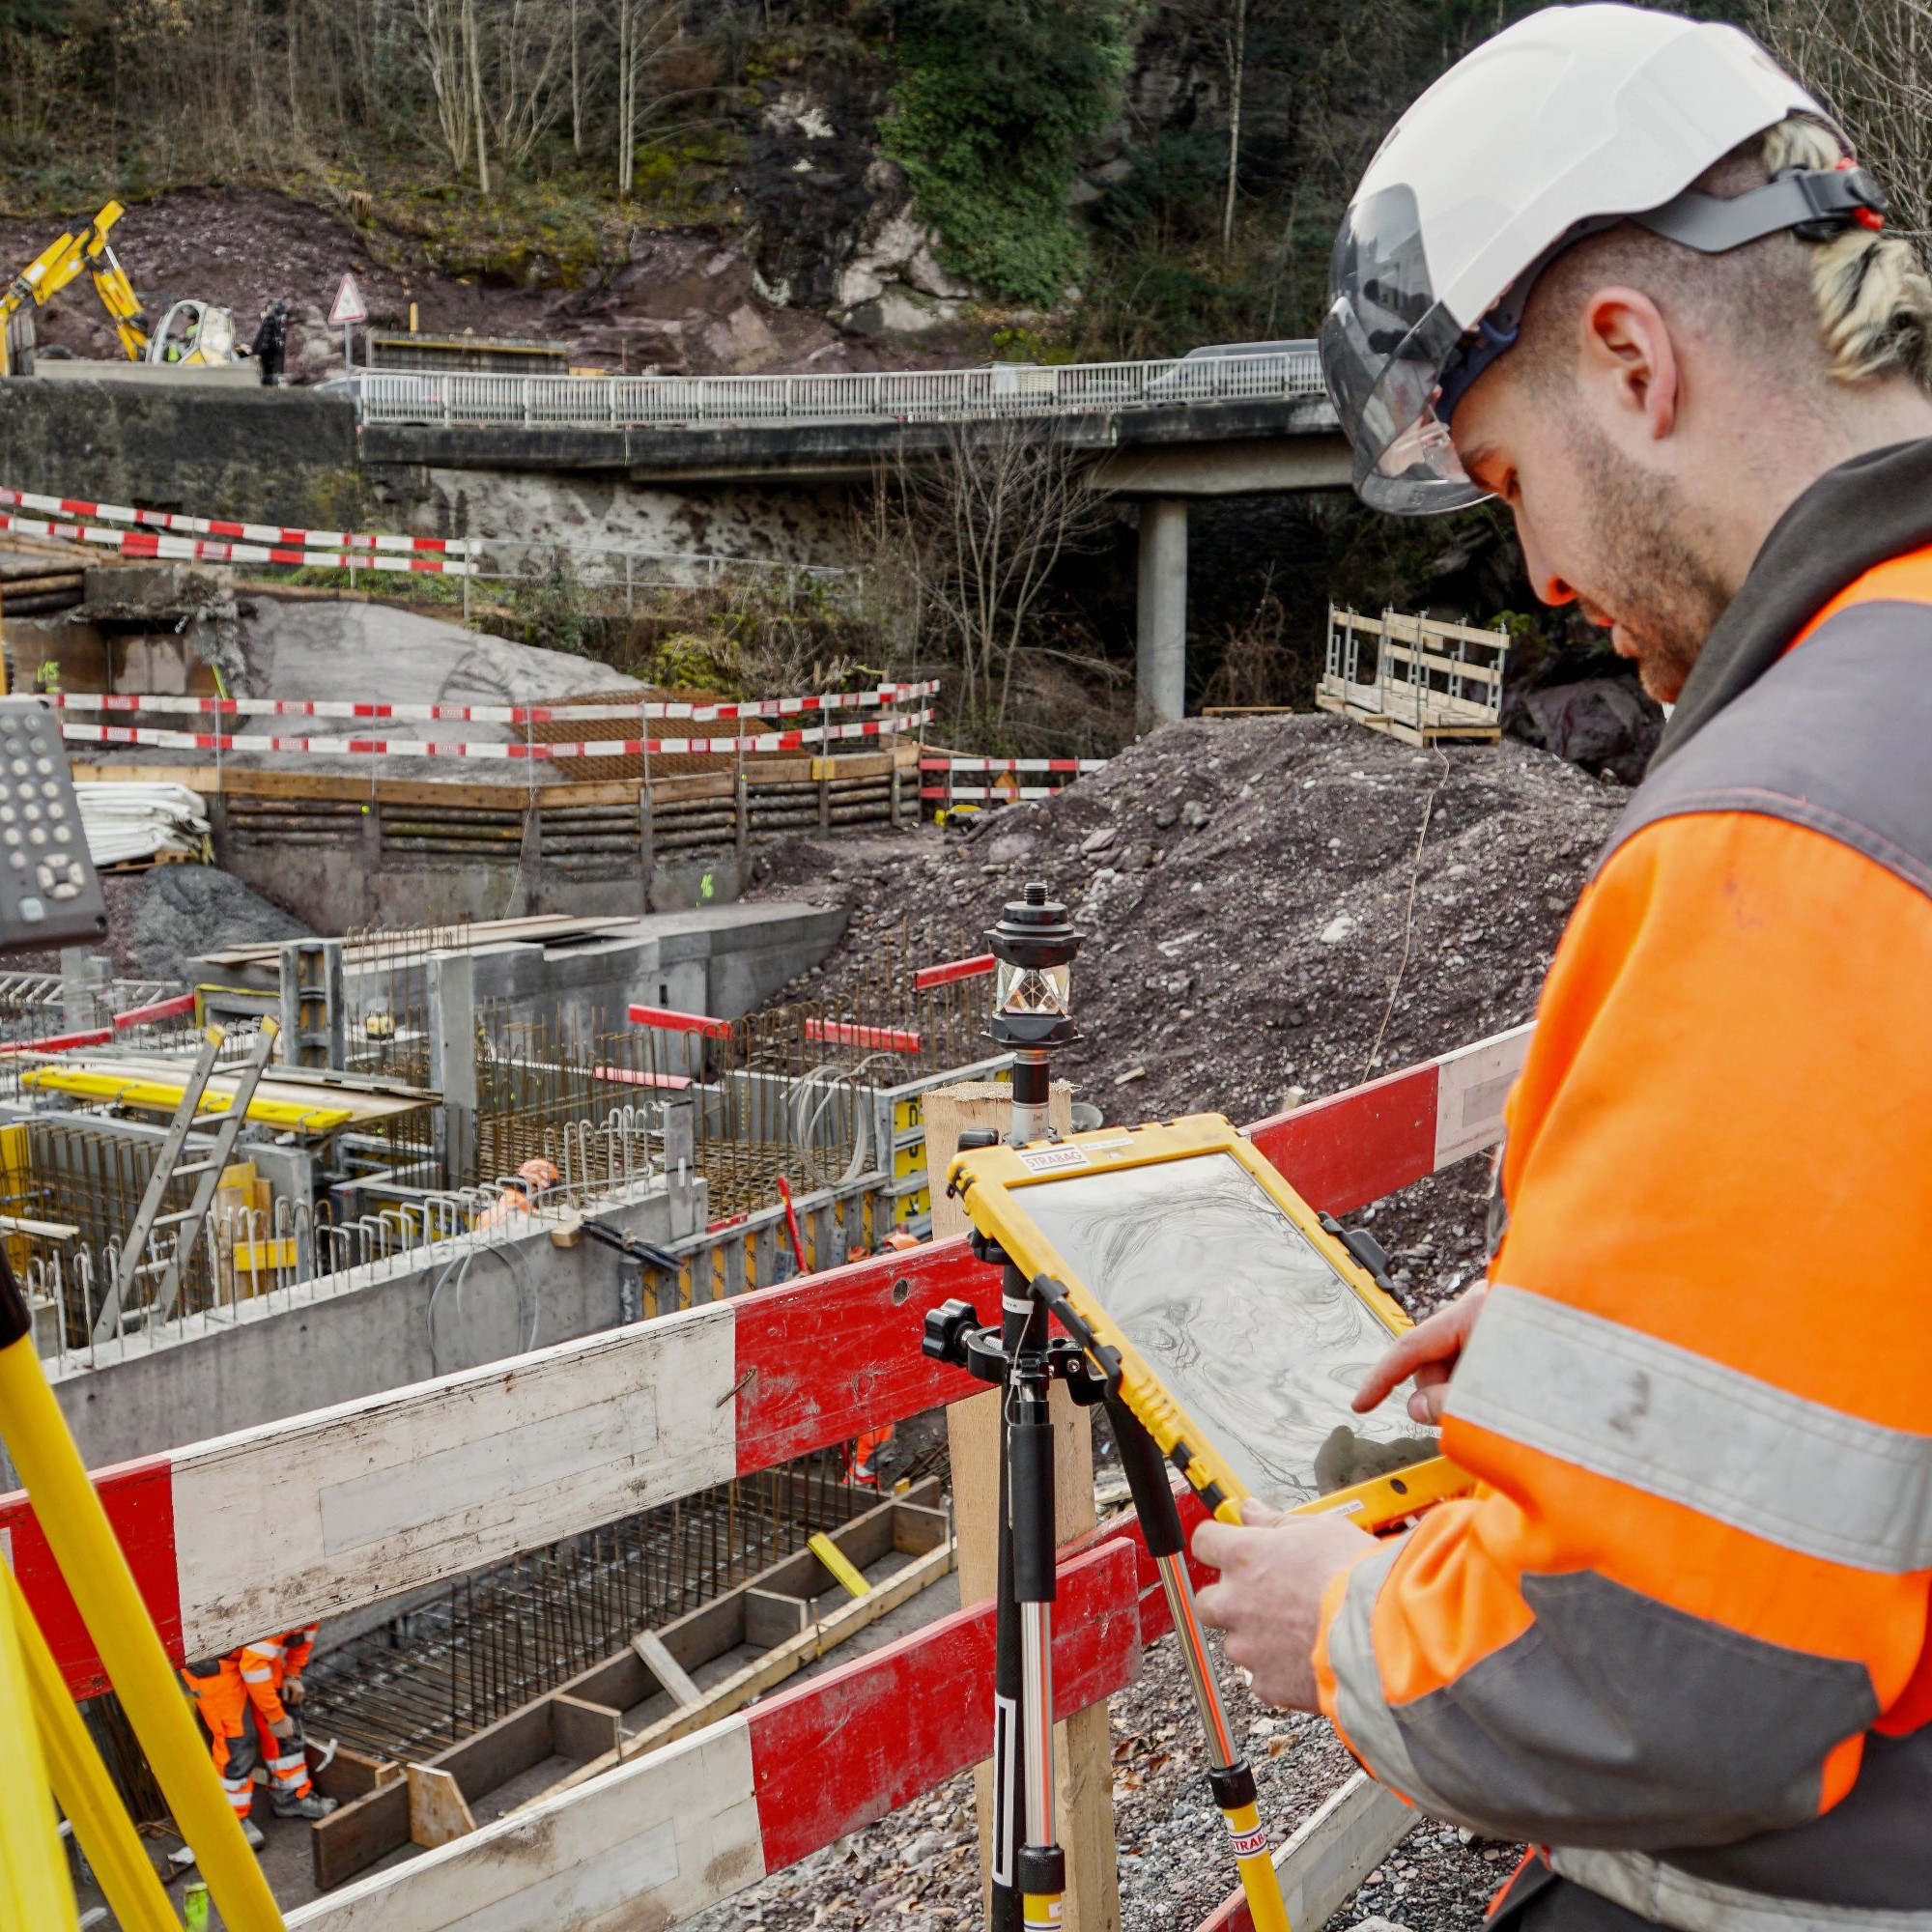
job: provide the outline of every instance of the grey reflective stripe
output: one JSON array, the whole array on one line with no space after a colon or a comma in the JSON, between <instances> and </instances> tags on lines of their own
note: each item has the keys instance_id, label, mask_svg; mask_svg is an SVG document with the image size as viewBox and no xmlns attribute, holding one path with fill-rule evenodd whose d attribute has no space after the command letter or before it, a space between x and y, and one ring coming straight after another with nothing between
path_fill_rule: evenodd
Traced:
<instances>
[{"instance_id":1,"label":"grey reflective stripe","mask_svg":"<svg viewBox=\"0 0 1932 1932\"><path fill-rule=\"evenodd\" d=\"M1932 1436L1894 1430L1828 1407L1631 1327L1517 1288L1493 1287L1449 1387L1448 1414L1597 1473L1648 1492L1788 1549L1881 1574L1901 1575L1932 1567Z\"/></svg>"},{"instance_id":2,"label":"grey reflective stripe","mask_svg":"<svg viewBox=\"0 0 1932 1932\"><path fill-rule=\"evenodd\" d=\"M1373 1645L1371 1620L1377 1597L1407 1539L1395 1536L1351 1569L1342 1602L1328 1632L1327 1656L1337 1683L1337 1719L1349 1741L1376 1776L1416 1802L1428 1802L1394 1715L1385 1698Z\"/></svg>"},{"instance_id":3,"label":"grey reflective stripe","mask_svg":"<svg viewBox=\"0 0 1932 1932\"><path fill-rule=\"evenodd\" d=\"M1924 893L1932 894L1932 785L1925 778L1926 746L1932 742L1932 684L1923 671L1932 643L1932 606L1887 600L1854 605L1827 621L1803 646L1776 663L1645 780L1623 814L1599 863L1600 869L1623 844L1646 828L1670 817L1706 813L1738 813L1774 817L1809 828L1845 844Z\"/></svg>"},{"instance_id":4,"label":"grey reflective stripe","mask_svg":"<svg viewBox=\"0 0 1932 1932\"><path fill-rule=\"evenodd\" d=\"M1557 1873L1645 1918L1683 1932L1932 1932L1932 1909L1894 1909L1828 1904L1756 1892L1699 1878L1641 1853L1556 1848L1548 1856Z\"/></svg>"}]
</instances>

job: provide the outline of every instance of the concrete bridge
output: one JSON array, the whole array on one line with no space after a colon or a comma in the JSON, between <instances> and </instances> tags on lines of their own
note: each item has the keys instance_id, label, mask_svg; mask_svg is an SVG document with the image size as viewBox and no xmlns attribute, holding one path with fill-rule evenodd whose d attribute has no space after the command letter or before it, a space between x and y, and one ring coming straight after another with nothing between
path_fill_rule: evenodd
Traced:
<instances>
[{"instance_id":1,"label":"concrete bridge","mask_svg":"<svg viewBox=\"0 0 1932 1932\"><path fill-rule=\"evenodd\" d=\"M466 373L363 371L342 386L273 390L130 384L114 373L53 384L26 378L0 382L0 483L44 494L319 527L358 524L520 538L531 546L597 533L612 554L684 551L831 562L846 524L842 496L888 460L926 461L1012 420L1037 421L1063 446L1094 455L1096 486L1139 505L1138 661L1144 716L1151 723L1179 715L1184 698L1188 507L1193 499L1346 488L1349 455L1322 391L1312 345L1283 352L1133 362L830 375L679 378L526 378Z\"/></svg>"},{"instance_id":2,"label":"concrete bridge","mask_svg":"<svg viewBox=\"0 0 1932 1932\"><path fill-rule=\"evenodd\" d=\"M1151 724L1180 716L1184 705L1188 501L1197 497L1347 488L1350 455L1324 393L1313 343L1265 354L1093 364L1013 364L963 370L739 377L525 377L461 372L366 372L354 379L363 461L421 469L603 473L644 487L840 483L871 475L882 462L928 460L1015 421L1038 422L1065 448L1096 455L1095 486L1140 503L1137 666L1142 719Z\"/></svg>"}]
</instances>

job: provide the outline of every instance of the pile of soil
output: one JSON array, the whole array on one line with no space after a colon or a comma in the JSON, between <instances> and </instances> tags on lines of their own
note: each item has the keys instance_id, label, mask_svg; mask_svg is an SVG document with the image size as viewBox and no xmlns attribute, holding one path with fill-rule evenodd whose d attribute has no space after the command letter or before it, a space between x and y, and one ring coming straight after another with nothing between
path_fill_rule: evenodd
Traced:
<instances>
[{"instance_id":1,"label":"pile of soil","mask_svg":"<svg viewBox=\"0 0 1932 1932\"><path fill-rule=\"evenodd\" d=\"M102 883L108 889L110 932L107 946L117 976L192 982L197 975L191 963L196 957L226 947L309 937L312 929L219 867L182 864L156 867L143 873L110 876Z\"/></svg>"},{"instance_id":2,"label":"pile of soil","mask_svg":"<svg viewBox=\"0 0 1932 1932\"><path fill-rule=\"evenodd\" d=\"M771 849L751 895L806 895L847 905L852 921L837 952L780 997L836 996L858 986L882 945L904 926L916 963L983 951L980 932L1030 880L1045 880L1087 938L1073 971L1073 1008L1084 1039L1055 1060L1076 1094L1120 1123L1213 1109L1247 1122L1526 1021L1559 932L1628 791L1520 743L1421 752L1323 714L1228 721L1191 719L1149 736L1050 801L980 814L964 835L932 830L865 841L802 837ZM1487 1164L1479 1156L1367 1211L1420 1310L1462 1285L1481 1263Z\"/></svg>"}]
</instances>

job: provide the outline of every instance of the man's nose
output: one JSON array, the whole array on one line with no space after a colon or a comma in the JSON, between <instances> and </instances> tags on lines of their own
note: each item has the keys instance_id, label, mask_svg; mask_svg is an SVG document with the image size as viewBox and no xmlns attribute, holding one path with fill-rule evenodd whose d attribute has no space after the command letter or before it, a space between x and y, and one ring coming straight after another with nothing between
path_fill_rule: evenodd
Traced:
<instances>
[{"instance_id":1,"label":"man's nose","mask_svg":"<svg viewBox=\"0 0 1932 1932\"><path fill-rule=\"evenodd\" d=\"M1537 597L1548 606L1558 607L1577 601L1577 592L1557 571L1545 554L1519 512L1514 518L1528 578Z\"/></svg>"}]
</instances>

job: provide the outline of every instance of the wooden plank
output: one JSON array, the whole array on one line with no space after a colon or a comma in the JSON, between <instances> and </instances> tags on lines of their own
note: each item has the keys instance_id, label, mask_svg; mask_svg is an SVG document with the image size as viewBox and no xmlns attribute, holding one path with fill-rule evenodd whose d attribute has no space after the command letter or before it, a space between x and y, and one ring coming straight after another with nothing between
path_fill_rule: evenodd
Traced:
<instances>
[{"instance_id":1,"label":"wooden plank","mask_svg":"<svg viewBox=\"0 0 1932 1932\"><path fill-rule=\"evenodd\" d=\"M474 1835L430 1852L288 1914L289 1932L501 1932L526 1927L548 1932L595 1932L676 1925L763 1876L759 1819L749 1724L742 1720L714 1728L646 1761L626 1765L589 1790L489 1823Z\"/></svg>"},{"instance_id":2,"label":"wooden plank","mask_svg":"<svg viewBox=\"0 0 1932 1932\"><path fill-rule=\"evenodd\" d=\"M318 1890L330 1890L410 1843L411 1811L408 1782L401 1776L348 1804L314 1826L310 1839L314 1881Z\"/></svg>"},{"instance_id":3,"label":"wooden plank","mask_svg":"<svg viewBox=\"0 0 1932 1932\"><path fill-rule=\"evenodd\" d=\"M548 1700L552 1710L555 1754L581 1760L602 1756L618 1748L622 1736L621 1712L558 1692Z\"/></svg>"},{"instance_id":4,"label":"wooden plank","mask_svg":"<svg viewBox=\"0 0 1932 1932\"><path fill-rule=\"evenodd\" d=\"M1418 664L1447 675L1497 685L1503 683L1504 671L1498 667L1478 662L1457 660L1425 650L1391 642L1387 647L1387 655L1395 662Z\"/></svg>"},{"instance_id":5,"label":"wooden plank","mask_svg":"<svg viewBox=\"0 0 1932 1932\"><path fill-rule=\"evenodd\" d=\"M413 1764L407 1767L410 1842L431 1850L475 1832L476 1826L455 1777L440 1768Z\"/></svg>"},{"instance_id":6,"label":"wooden plank","mask_svg":"<svg viewBox=\"0 0 1932 1932\"><path fill-rule=\"evenodd\" d=\"M307 1752L315 1783L324 1796L333 1798L341 1804L368 1795L388 1780L385 1774L401 1777L402 1768L391 1761L374 1758L339 1746L330 1756L327 1764L316 1768L322 1751L310 1743Z\"/></svg>"},{"instance_id":7,"label":"wooden plank","mask_svg":"<svg viewBox=\"0 0 1932 1932\"><path fill-rule=\"evenodd\" d=\"M38 1220L19 1216L0 1214L0 1234L21 1235L50 1240L71 1240L77 1237L80 1229L74 1224Z\"/></svg>"},{"instance_id":8,"label":"wooden plank","mask_svg":"<svg viewBox=\"0 0 1932 1932\"><path fill-rule=\"evenodd\" d=\"M923 1554L943 1545L952 1533L948 1513L941 1509L897 1501L893 1510L893 1547L895 1551L911 1554Z\"/></svg>"},{"instance_id":9,"label":"wooden plank","mask_svg":"<svg viewBox=\"0 0 1932 1932\"><path fill-rule=\"evenodd\" d=\"M804 1598L748 1588L745 1598L745 1640L748 1646L770 1649L789 1641L807 1629L811 1621L811 1605Z\"/></svg>"},{"instance_id":10,"label":"wooden plank","mask_svg":"<svg viewBox=\"0 0 1932 1932\"><path fill-rule=\"evenodd\" d=\"M633 1648L660 1688L681 1706L688 1707L700 1702L702 1694L694 1681L671 1655L655 1631L642 1631L633 1638Z\"/></svg>"},{"instance_id":11,"label":"wooden plank","mask_svg":"<svg viewBox=\"0 0 1932 1932\"><path fill-rule=\"evenodd\" d=\"M181 1454L172 1465L177 1558L188 1654L219 1653L277 1623L268 1605L298 1600L307 1617L380 1599L724 1481L736 1473L732 1414L734 1310L723 1304L562 1344L522 1359L514 1376L496 1364L228 1436ZM265 1509L279 1530L239 1572L233 1562L232 1523Z\"/></svg>"},{"instance_id":12,"label":"wooden plank","mask_svg":"<svg viewBox=\"0 0 1932 1932\"><path fill-rule=\"evenodd\" d=\"M554 1753L554 1735L549 1699L541 1699L513 1711L481 1730L425 1760L454 1775L467 1798L475 1802Z\"/></svg>"}]
</instances>

